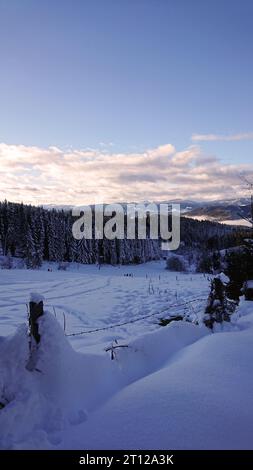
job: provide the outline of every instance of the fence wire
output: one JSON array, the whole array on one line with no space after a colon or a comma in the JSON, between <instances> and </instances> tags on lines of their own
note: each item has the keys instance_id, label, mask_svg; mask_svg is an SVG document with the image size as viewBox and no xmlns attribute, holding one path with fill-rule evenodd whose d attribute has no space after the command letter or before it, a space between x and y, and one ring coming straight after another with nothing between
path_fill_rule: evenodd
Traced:
<instances>
[{"instance_id":1,"label":"fence wire","mask_svg":"<svg viewBox=\"0 0 253 470\"><path fill-rule=\"evenodd\" d=\"M97 332L109 330L114 328L124 326L130 324L132 324L145 319L155 316L159 315L169 310L174 307L181 307L200 301L205 301L208 299L204 298L194 298L196 299L189 300L189 301L178 304L172 304L158 312L155 312L151 314L146 315L123 322L111 325L104 327L94 327L91 329L87 330L83 330L79 332L74 333L66 334L67 337L72 337L81 335L94 333Z\"/></svg>"}]
</instances>

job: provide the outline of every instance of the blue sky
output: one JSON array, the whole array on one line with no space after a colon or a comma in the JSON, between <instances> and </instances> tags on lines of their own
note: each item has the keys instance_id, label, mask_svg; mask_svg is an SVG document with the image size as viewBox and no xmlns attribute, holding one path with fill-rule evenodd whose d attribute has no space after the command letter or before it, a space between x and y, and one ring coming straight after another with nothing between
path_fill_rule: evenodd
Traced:
<instances>
[{"instance_id":1,"label":"blue sky","mask_svg":"<svg viewBox=\"0 0 253 470\"><path fill-rule=\"evenodd\" d=\"M62 149L110 148L114 152L141 152L169 143L181 151L196 143L206 155L218 157L222 163L250 164L253 152L253 27L253 0L50 0L0 0L0 52L1 62L0 85L0 141L9 144L42 147L55 146ZM210 139L191 142L192 134L227 136L240 136L235 140Z\"/></svg>"}]
</instances>

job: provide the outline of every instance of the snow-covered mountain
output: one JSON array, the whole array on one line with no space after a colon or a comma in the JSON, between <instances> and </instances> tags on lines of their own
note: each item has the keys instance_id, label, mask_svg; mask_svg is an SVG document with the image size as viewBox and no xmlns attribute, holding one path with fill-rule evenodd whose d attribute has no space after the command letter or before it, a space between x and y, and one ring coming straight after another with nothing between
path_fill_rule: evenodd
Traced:
<instances>
[{"instance_id":1,"label":"snow-covered mountain","mask_svg":"<svg viewBox=\"0 0 253 470\"><path fill-rule=\"evenodd\" d=\"M215 213L219 210L223 210L222 216L226 212L230 219L234 218L239 217L238 212L243 212L247 215L250 207L250 198L238 198L236 199L230 199L210 201L201 201L186 199L176 199L156 201L147 200L143 201L119 202L118 203L125 207L129 204L142 204L147 205L153 203L158 204L180 204L182 212L188 214L192 213L193 215L199 213L199 215ZM73 205L64 205L44 204L43 207L47 209L70 210L75 206ZM77 207L83 207L88 206L81 204ZM94 207L94 204L90 204L90 207ZM104 204L108 204L106 201Z\"/></svg>"},{"instance_id":2,"label":"snow-covered mountain","mask_svg":"<svg viewBox=\"0 0 253 470\"><path fill-rule=\"evenodd\" d=\"M181 208L181 214L187 217L197 220L205 220L222 223L228 225L251 226L250 222L246 219L250 218L251 211L250 200L247 198L239 198L239 199L208 201L201 201L177 199L165 201L150 201L138 202L146 206L153 202L158 205L161 204L180 204ZM69 211L74 207L70 205L53 206L55 205L44 205L45 210L55 208L59 210ZM120 203L124 208L126 212L127 203ZM132 202L132 204L139 204L136 202ZM92 209L95 205L91 205Z\"/></svg>"},{"instance_id":3,"label":"snow-covered mountain","mask_svg":"<svg viewBox=\"0 0 253 470\"><path fill-rule=\"evenodd\" d=\"M219 222L236 225L247 225L247 218L250 218L251 211L251 207L249 199L243 198L242 199L217 201L198 204L190 209L185 211L186 216L200 220L207 220Z\"/></svg>"}]
</instances>

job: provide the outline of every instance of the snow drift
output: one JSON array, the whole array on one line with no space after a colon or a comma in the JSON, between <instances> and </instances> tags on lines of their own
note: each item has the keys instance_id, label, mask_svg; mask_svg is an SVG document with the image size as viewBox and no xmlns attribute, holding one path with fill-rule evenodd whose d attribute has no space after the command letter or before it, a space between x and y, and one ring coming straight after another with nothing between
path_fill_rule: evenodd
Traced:
<instances>
[{"instance_id":1,"label":"snow drift","mask_svg":"<svg viewBox=\"0 0 253 470\"><path fill-rule=\"evenodd\" d=\"M23 324L14 335L0 339L0 401L3 407L0 411L0 449L11 449L124 448L128 449L169 448L198 449L219 448L252 448L253 422L253 408L252 399L253 387L252 360L253 312L248 303L243 303L238 317L237 330L212 334L208 329L185 322L175 322L165 327L131 341L126 348L117 350L116 357L112 362L109 354L85 354L74 351L64 335L62 328L50 313L44 314L39 321L41 342L36 352L35 368L32 372L25 369L30 354L26 328Z\"/></svg>"},{"instance_id":2,"label":"snow drift","mask_svg":"<svg viewBox=\"0 0 253 470\"><path fill-rule=\"evenodd\" d=\"M30 353L26 326L22 325L15 335L0 340L0 402L4 405L0 412L0 448L48 448L61 446L63 435L71 435L73 431L70 428L86 421L87 417L120 390L131 383L161 367L174 354L187 344L191 343L206 334L206 330L187 323L183 325L172 324L170 328L164 328L155 333L147 335L132 342L126 350L117 352L116 360L111 361L109 354L100 355L84 354L74 351L65 337L60 325L50 313L45 313L39 320L39 329L41 336L41 342L35 353L35 366L32 372L26 369Z\"/></svg>"}]
</instances>

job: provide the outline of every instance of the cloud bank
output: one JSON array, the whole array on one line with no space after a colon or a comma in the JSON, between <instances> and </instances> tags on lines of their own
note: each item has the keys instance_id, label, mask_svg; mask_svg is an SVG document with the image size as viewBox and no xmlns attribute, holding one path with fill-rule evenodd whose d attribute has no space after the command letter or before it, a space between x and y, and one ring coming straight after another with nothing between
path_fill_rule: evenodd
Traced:
<instances>
[{"instance_id":1,"label":"cloud bank","mask_svg":"<svg viewBox=\"0 0 253 470\"><path fill-rule=\"evenodd\" d=\"M14 201L37 204L84 204L139 201L147 200L152 201L170 200L176 198L205 200L223 198L232 198L240 195L242 183L239 177L239 173L246 173L253 176L253 165L236 165L222 164L216 157L205 155L199 146L191 146L178 152L172 144L166 144L138 153L115 153L111 151L98 149L80 149L64 151L56 147L41 148L33 146L15 145L0 143L0 200L6 199Z\"/></svg>"}]
</instances>

